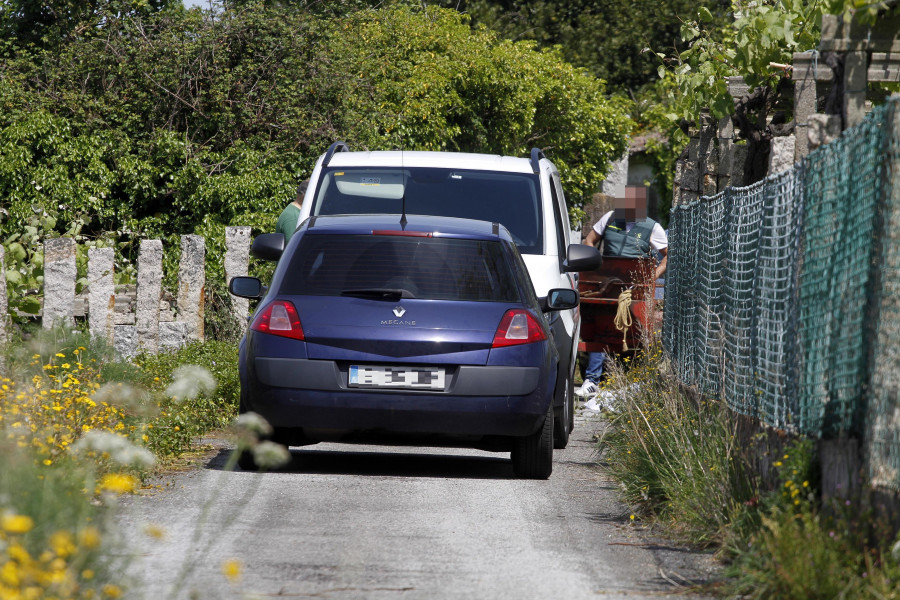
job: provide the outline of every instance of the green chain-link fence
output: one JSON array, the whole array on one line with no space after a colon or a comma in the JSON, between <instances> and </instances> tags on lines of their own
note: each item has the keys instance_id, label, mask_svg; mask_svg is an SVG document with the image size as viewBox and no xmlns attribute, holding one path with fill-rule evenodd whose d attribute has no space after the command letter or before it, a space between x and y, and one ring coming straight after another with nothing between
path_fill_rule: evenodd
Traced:
<instances>
[{"instance_id":1,"label":"green chain-link fence","mask_svg":"<svg viewBox=\"0 0 900 600\"><path fill-rule=\"evenodd\" d=\"M836 142L820 148L790 170L744 188L730 188L718 195L672 208L663 342L683 381L713 395L720 395L735 411L755 417L772 426L815 436L831 437L844 434L863 437L873 484L900 489L900 206L900 100L895 99L871 112L863 123L847 131Z\"/></svg>"}]
</instances>

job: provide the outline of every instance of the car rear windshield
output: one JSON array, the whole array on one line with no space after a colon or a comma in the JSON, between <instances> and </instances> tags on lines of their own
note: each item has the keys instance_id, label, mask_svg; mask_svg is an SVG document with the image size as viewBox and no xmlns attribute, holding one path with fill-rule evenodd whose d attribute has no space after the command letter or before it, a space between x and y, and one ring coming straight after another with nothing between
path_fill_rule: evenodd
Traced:
<instances>
[{"instance_id":1,"label":"car rear windshield","mask_svg":"<svg viewBox=\"0 0 900 600\"><path fill-rule=\"evenodd\" d=\"M357 214L401 214L405 197L405 212L410 215L432 215L474 219L504 224L509 230L521 252L535 254L543 253L542 219L538 176L533 174L438 168L326 168L323 172L311 212L312 215Z\"/></svg>"},{"instance_id":2,"label":"car rear windshield","mask_svg":"<svg viewBox=\"0 0 900 600\"><path fill-rule=\"evenodd\" d=\"M405 290L404 296L427 299L505 302L520 302L520 292L501 242L480 240L382 235L338 235L306 234L296 248L291 258L279 292L290 295L319 295L332 296L364 294L368 291L376 294L380 290Z\"/></svg>"}]
</instances>

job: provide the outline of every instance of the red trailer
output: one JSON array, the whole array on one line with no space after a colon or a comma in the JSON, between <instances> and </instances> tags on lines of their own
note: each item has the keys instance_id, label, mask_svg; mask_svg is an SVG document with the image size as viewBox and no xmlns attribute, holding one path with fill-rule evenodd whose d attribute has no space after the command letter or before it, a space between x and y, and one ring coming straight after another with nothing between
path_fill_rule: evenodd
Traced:
<instances>
[{"instance_id":1,"label":"red trailer","mask_svg":"<svg viewBox=\"0 0 900 600\"><path fill-rule=\"evenodd\" d=\"M602 266L597 270L580 272L578 286L580 296L581 332L578 350L589 352L606 352L611 355L621 354L623 350L623 332L616 328L615 319L619 306L619 297L623 290L631 289L631 302L630 309L633 323L624 333L629 351L634 350L641 342L641 331L652 325L654 330L661 324L662 314L656 305L655 294L656 283L653 277L655 261L643 259L604 257Z\"/></svg>"}]
</instances>

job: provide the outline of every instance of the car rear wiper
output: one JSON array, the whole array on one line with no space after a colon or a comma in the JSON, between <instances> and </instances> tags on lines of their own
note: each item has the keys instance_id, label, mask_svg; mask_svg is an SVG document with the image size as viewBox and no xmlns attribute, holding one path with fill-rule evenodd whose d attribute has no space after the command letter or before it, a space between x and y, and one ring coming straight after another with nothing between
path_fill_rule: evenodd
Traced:
<instances>
[{"instance_id":1,"label":"car rear wiper","mask_svg":"<svg viewBox=\"0 0 900 600\"><path fill-rule=\"evenodd\" d=\"M369 288L365 289L357 289L345 290L341 292L341 296L351 296L365 298L382 299L395 301L402 298L411 299L416 297L408 290L392 288Z\"/></svg>"}]
</instances>

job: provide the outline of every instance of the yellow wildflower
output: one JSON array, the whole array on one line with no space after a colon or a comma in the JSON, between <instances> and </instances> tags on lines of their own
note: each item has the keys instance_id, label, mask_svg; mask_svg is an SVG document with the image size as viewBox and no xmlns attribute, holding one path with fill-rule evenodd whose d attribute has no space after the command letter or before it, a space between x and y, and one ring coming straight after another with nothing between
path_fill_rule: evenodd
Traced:
<instances>
[{"instance_id":1,"label":"yellow wildflower","mask_svg":"<svg viewBox=\"0 0 900 600\"><path fill-rule=\"evenodd\" d=\"M230 583L235 583L240 579L242 570L242 563L236 559L228 559L222 563L221 570Z\"/></svg>"},{"instance_id":2,"label":"yellow wildflower","mask_svg":"<svg viewBox=\"0 0 900 600\"><path fill-rule=\"evenodd\" d=\"M3 582L4 584L13 588L17 588L20 582L19 569L16 563L9 561L0 569L0 582Z\"/></svg>"},{"instance_id":3,"label":"yellow wildflower","mask_svg":"<svg viewBox=\"0 0 900 600\"><path fill-rule=\"evenodd\" d=\"M136 488L136 477L126 474L111 473L104 476L101 481L101 489L119 494L132 491Z\"/></svg>"},{"instance_id":4,"label":"yellow wildflower","mask_svg":"<svg viewBox=\"0 0 900 600\"><path fill-rule=\"evenodd\" d=\"M149 536L155 539L160 540L164 539L166 534L165 530L161 527L157 525L153 524L147 524L144 528L144 533Z\"/></svg>"},{"instance_id":5,"label":"yellow wildflower","mask_svg":"<svg viewBox=\"0 0 900 600\"><path fill-rule=\"evenodd\" d=\"M67 531L61 530L53 534L50 539L50 545L56 555L62 558L65 558L71 555L76 549L71 533Z\"/></svg>"},{"instance_id":6,"label":"yellow wildflower","mask_svg":"<svg viewBox=\"0 0 900 600\"><path fill-rule=\"evenodd\" d=\"M100 546L101 540L100 532L94 527L89 526L83 529L79 534L79 541L82 546L87 549L94 549Z\"/></svg>"},{"instance_id":7,"label":"yellow wildflower","mask_svg":"<svg viewBox=\"0 0 900 600\"><path fill-rule=\"evenodd\" d=\"M29 517L24 515L4 514L0 520L0 527L8 533L13 534L25 534L33 528L34 524L33 520Z\"/></svg>"}]
</instances>

